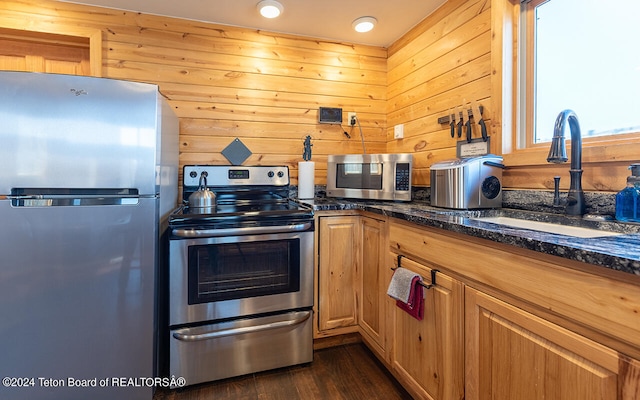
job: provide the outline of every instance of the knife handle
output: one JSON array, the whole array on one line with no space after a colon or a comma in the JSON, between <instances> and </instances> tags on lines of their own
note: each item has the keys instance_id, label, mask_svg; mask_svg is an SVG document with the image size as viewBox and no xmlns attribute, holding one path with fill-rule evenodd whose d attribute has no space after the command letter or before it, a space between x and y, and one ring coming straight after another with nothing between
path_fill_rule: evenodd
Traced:
<instances>
[{"instance_id":1,"label":"knife handle","mask_svg":"<svg viewBox=\"0 0 640 400\"><path fill-rule=\"evenodd\" d=\"M469 119L466 124L467 134L466 133L467 142L471 142L472 138L472 130L471 123L470 119Z\"/></svg>"},{"instance_id":2,"label":"knife handle","mask_svg":"<svg viewBox=\"0 0 640 400\"><path fill-rule=\"evenodd\" d=\"M458 124L458 137L459 139L462 135L462 132L463 122L461 119Z\"/></svg>"},{"instance_id":3,"label":"knife handle","mask_svg":"<svg viewBox=\"0 0 640 400\"><path fill-rule=\"evenodd\" d=\"M485 121L482 119L480 119L479 123L481 127L482 140L486 142L488 138L487 129Z\"/></svg>"},{"instance_id":4,"label":"knife handle","mask_svg":"<svg viewBox=\"0 0 640 400\"><path fill-rule=\"evenodd\" d=\"M452 138L456 137L455 136L455 124L454 119L450 116L451 121L450 124L450 133Z\"/></svg>"}]
</instances>

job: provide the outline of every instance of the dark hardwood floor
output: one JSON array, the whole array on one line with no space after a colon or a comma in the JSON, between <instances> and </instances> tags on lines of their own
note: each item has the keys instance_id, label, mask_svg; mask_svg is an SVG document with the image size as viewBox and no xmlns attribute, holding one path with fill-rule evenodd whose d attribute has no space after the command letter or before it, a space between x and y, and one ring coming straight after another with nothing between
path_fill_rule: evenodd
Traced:
<instances>
[{"instance_id":1,"label":"dark hardwood floor","mask_svg":"<svg viewBox=\"0 0 640 400\"><path fill-rule=\"evenodd\" d=\"M255 399L266 400L289 400L302 399L306 400L365 399L369 400L378 399L390 400L397 399L411 399L411 397L395 380L368 349L362 343L355 343L315 351L313 363L252 374L236 378L174 390L158 389L153 400L251 400Z\"/></svg>"}]
</instances>

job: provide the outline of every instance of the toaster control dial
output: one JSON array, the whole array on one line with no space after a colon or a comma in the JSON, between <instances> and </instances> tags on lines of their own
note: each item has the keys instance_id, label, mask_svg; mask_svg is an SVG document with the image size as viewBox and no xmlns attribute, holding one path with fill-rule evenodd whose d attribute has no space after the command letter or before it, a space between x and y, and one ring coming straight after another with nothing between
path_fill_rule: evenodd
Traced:
<instances>
[{"instance_id":1,"label":"toaster control dial","mask_svg":"<svg viewBox=\"0 0 640 400\"><path fill-rule=\"evenodd\" d=\"M489 176L484 179L481 189L483 196L489 199L493 199L497 197L501 190L501 184L499 179L495 176Z\"/></svg>"}]
</instances>

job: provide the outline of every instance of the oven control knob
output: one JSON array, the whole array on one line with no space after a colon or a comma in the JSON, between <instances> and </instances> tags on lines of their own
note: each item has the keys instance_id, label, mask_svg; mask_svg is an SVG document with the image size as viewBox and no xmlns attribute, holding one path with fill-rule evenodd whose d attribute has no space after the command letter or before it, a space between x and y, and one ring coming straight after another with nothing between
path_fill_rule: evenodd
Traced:
<instances>
[{"instance_id":1,"label":"oven control knob","mask_svg":"<svg viewBox=\"0 0 640 400\"><path fill-rule=\"evenodd\" d=\"M196 178L197 176L197 172L195 171L191 171L189 175L190 175L191 178Z\"/></svg>"},{"instance_id":2,"label":"oven control knob","mask_svg":"<svg viewBox=\"0 0 640 400\"><path fill-rule=\"evenodd\" d=\"M271 178L275 177L274 176L274 172L273 171L269 171L268 173L268 177Z\"/></svg>"},{"instance_id":3,"label":"oven control knob","mask_svg":"<svg viewBox=\"0 0 640 400\"><path fill-rule=\"evenodd\" d=\"M277 175L278 175L279 178L282 178L284 175L283 171L278 171Z\"/></svg>"}]
</instances>

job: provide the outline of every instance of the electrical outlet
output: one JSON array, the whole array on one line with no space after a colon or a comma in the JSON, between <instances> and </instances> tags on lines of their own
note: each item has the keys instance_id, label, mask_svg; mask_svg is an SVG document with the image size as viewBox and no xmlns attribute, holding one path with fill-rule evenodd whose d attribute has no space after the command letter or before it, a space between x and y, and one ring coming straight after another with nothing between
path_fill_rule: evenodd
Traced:
<instances>
[{"instance_id":1,"label":"electrical outlet","mask_svg":"<svg viewBox=\"0 0 640 400\"><path fill-rule=\"evenodd\" d=\"M402 139L404 136L404 126L403 124L399 124L394 126L394 139Z\"/></svg>"},{"instance_id":2,"label":"electrical outlet","mask_svg":"<svg viewBox=\"0 0 640 400\"><path fill-rule=\"evenodd\" d=\"M354 112L349 112L348 115L348 125L353 126L356 124L356 113Z\"/></svg>"}]
</instances>

